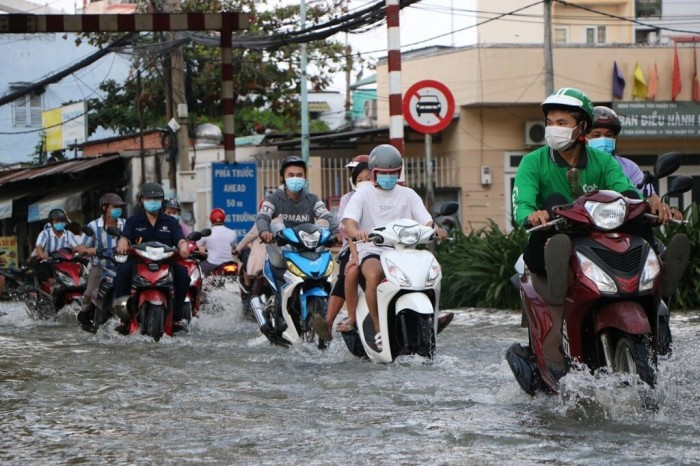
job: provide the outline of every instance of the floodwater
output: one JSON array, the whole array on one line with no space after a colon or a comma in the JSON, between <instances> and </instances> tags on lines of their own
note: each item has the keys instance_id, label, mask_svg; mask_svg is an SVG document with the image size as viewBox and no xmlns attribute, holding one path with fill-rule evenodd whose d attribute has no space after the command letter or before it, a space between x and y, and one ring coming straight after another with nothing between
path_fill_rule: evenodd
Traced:
<instances>
[{"instance_id":1,"label":"floodwater","mask_svg":"<svg viewBox=\"0 0 700 466\"><path fill-rule=\"evenodd\" d=\"M80 330L72 313L63 311L55 321L35 321L28 317L21 304L0 304L0 388L0 462L7 464L427 464L688 464L700 462L700 371L699 364L700 311L673 314L674 352L669 359L661 361L656 412L641 408L642 393L613 376L595 377L583 372L565 377L566 396L529 396L520 391L503 357L512 341L526 341L525 330L519 327L519 312L492 310L459 310L453 324L438 338L438 355L432 364L415 357L405 357L387 366L352 357L338 336L326 352L307 344L287 349L269 345L253 323L240 317L238 299L222 293L213 297L190 333L155 342L143 336L119 336L110 327L92 335Z\"/></svg>"}]
</instances>

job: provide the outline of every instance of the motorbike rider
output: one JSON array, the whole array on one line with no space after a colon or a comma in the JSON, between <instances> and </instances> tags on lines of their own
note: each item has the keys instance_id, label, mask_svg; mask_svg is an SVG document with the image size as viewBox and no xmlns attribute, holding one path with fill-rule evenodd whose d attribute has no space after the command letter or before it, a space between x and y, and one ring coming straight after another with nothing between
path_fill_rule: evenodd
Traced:
<instances>
[{"instance_id":1,"label":"motorbike rider","mask_svg":"<svg viewBox=\"0 0 700 466\"><path fill-rule=\"evenodd\" d=\"M107 251L111 252L118 242L118 238L107 233L106 229L112 225L123 231L125 221L122 217L123 207L127 205L117 193L106 193L99 200L101 215L89 223L88 227L94 232L94 236L84 235L82 242L75 248L79 253L93 256L91 260L91 266L88 276L86 289L84 294L85 302L82 309L77 315L78 320L82 328L88 330L92 329L93 325L92 319L94 310L94 305L91 300L91 296L100 284L103 269L113 267L108 260L98 258L97 254Z\"/></svg>"},{"instance_id":2,"label":"motorbike rider","mask_svg":"<svg viewBox=\"0 0 700 466\"><path fill-rule=\"evenodd\" d=\"M591 130L594 116L593 104L584 92L574 88L561 88L546 98L542 104L546 127L545 132L546 145L524 156L517 170L512 196L514 218L517 224L536 226L545 224L550 220L552 207L573 202L578 197L586 192L605 189L616 191L630 198L639 199L639 194L616 161L608 153L588 146L585 135ZM546 275L552 302L563 303L568 285L569 260L572 246L570 237L551 228L531 232L523 257L530 271L540 275ZM653 247L654 243L650 225L629 225L625 228L629 233L641 236ZM659 217L659 222L666 222L670 217L670 210L661 208L655 212ZM565 368L563 358L557 363L557 375L563 375ZM559 334L556 345L561 345L561 328L555 324L554 328ZM670 256L677 263L679 252L674 251Z\"/></svg>"},{"instance_id":3,"label":"motorbike rider","mask_svg":"<svg viewBox=\"0 0 700 466\"><path fill-rule=\"evenodd\" d=\"M181 216L181 206L178 200L174 198L167 198L163 204L164 213L178 220L182 230L185 237L191 232L191 230L188 225L183 222Z\"/></svg>"},{"instance_id":4,"label":"motorbike rider","mask_svg":"<svg viewBox=\"0 0 700 466\"><path fill-rule=\"evenodd\" d=\"M639 187L644 179L644 174L637 164L633 161L620 155L617 146L617 139L622 128L620 120L616 112L608 107L602 106L596 106L594 109L594 116L592 126L592 130L587 134L588 146L605 151L614 156L615 160L620 164L623 172L630 180L635 187ZM683 214L679 211L670 207L666 204L662 205L662 201L655 191L653 186L648 185L649 192L642 192L646 197L651 206L652 213L662 210L670 209L673 218L677 220L683 220Z\"/></svg>"},{"instance_id":5,"label":"motorbike rider","mask_svg":"<svg viewBox=\"0 0 700 466\"><path fill-rule=\"evenodd\" d=\"M341 249L336 257L338 264L338 274L329 299L326 319L329 330L345 302L349 316L338 324L337 331L346 332L355 330L356 311L358 298L357 293L357 286L359 278L358 257L355 245L345 234L342 220L345 208L350 199L358 188L358 184L365 182L370 182L370 174L368 166L369 155L358 155L345 167L351 170L350 183L352 190L341 197L337 215L337 219L341 221L339 229L339 236L344 238Z\"/></svg>"},{"instance_id":6,"label":"motorbike rider","mask_svg":"<svg viewBox=\"0 0 700 466\"><path fill-rule=\"evenodd\" d=\"M164 196L164 191L160 184L153 182L145 182L141 188L138 199L145 211L130 216L126 221L117 246L117 253L126 254L130 243L138 244L152 241L156 241L169 246L178 248L180 256L185 259L189 256L188 245L178 221L162 211ZM172 260L170 266L173 273L174 285L173 314L175 323L182 320L183 306L190 280L186 268ZM126 301L129 297L136 260L130 257L126 262L119 267L114 282L114 295L118 301Z\"/></svg>"},{"instance_id":7,"label":"motorbike rider","mask_svg":"<svg viewBox=\"0 0 700 466\"><path fill-rule=\"evenodd\" d=\"M262 205L255 222L261 240L265 243L273 242L274 235L271 229L272 219L281 218L283 224L275 226L275 233L285 227L292 227L306 223L313 223L317 220L324 220L328 223L329 229L334 236L337 232L338 225L335 219L318 196L305 190L307 169L306 164L302 158L297 156L288 156L281 162L279 173L283 186L268 195ZM332 336L323 318L315 314L310 321L312 327L321 340L330 341ZM278 308L275 312L276 316L276 324L275 328L278 337L286 328L278 299ZM267 252L270 257L280 257L279 246L273 244L268 246ZM266 322L261 327L261 331L267 336L273 335L270 323Z\"/></svg>"},{"instance_id":8,"label":"motorbike rider","mask_svg":"<svg viewBox=\"0 0 700 466\"><path fill-rule=\"evenodd\" d=\"M365 283L365 294L368 307L375 329L375 346L378 351L382 351L382 345L378 312L377 287L385 277L379 258L383 247L367 242L371 229L381 227L393 221L404 218L408 218L427 226L433 226L433 220L417 193L411 189L398 184L403 162L402 156L397 149L390 145L384 144L376 147L369 154L368 168L375 186L358 190L349 201L344 213L343 218L346 234L358 242L357 246L360 260L360 271ZM442 228L436 227L436 233L440 239L447 238L447 233Z\"/></svg>"},{"instance_id":9,"label":"motorbike rider","mask_svg":"<svg viewBox=\"0 0 700 466\"><path fill-rule=\"evenodd\" d=\"M214 208L211 212L209 217L212 225L210 236L205 237L198 241L199 250L202 252L207 252L207 260L200 263L203 274L207 275L221 264L233 261L233 249L236 245L237 241L237 236L235 231L225 226L224 224L226 216L224 210L220 208Z\"/></svg>"},{"instance_id":10,"label":"motorbike rider","mask_svg":"<svg viewBox=\"0 0 700 466\"><path fill-rule=\"evenodd\" d=\"M74 248L78 245L77 239L73 233L66 229L68 222L67 215L63 209L53 209L49 212L48 219L50 227L42 229L37 238L37 240L29 262L31 267L35 270L37 281L41 283L53 276L52 275L51 263L45 261L49 259L51 253L65 247Z\"/></svg>"}]
</instances>

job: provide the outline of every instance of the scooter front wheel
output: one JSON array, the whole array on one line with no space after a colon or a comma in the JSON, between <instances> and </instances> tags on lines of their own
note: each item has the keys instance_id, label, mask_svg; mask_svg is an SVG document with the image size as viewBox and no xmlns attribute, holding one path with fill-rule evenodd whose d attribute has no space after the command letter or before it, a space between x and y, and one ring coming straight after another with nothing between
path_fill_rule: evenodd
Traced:
<instances>
[{"instance_id":1,"label":"scooter front wheel","mask_svg":"<svg viewBox=\"0 0 700 466\"><path fill-rule=\"evenodd\" d=\"M649 339L646 335L633 335L623 332L618 339L615 348L612 371L622 373L637 374L641 380L653 388L656 382L656 370L652 361L652 351Z\"/></svg>"},{"instance_id":2,"label":"scooter front wheel","mask_svg":"<svg viewBox=\"0 0 700 466\"><path fill-rule=\"evenodd\" d=\"M157 342L160 340L164 333L164 326L165 308L163 305L147 304L142 308L141 315L141 322L142 332L149 335Z\"/></svg>"},{"instance_id":3,"label":"scooter front wheel","mask_svg":"<svg viewBox=\"0 0 700 466\"><path fill-rule=\"evenodd\" d=\"M418 322L417 321L419 340L420 338L417 354L424 357L431 359L435 356L436 348L436 342L434 324L434 319L432 315L419 315Z\"/></svg>"}]
</instances>

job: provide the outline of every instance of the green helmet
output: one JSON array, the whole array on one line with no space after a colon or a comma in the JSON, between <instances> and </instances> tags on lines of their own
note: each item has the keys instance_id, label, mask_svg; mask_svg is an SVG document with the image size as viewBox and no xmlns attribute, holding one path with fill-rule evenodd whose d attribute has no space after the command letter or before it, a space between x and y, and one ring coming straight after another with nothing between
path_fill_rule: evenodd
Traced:
<instances>
[{"instance_id":1,"label":"green helmet","mask_svg":"<svg viewBox=\"0 0 700 466\"><path fill-rule=\"evenodd\" d=\"M586 94L579 90L574 88L561 88L546 98L541 104L545 118L551 108L565 108L582 112L584 115L588 124L585 133L588 133L592 128L592 124L594 116L594 109L593 104Z\"/></svg>"}]
</instances>

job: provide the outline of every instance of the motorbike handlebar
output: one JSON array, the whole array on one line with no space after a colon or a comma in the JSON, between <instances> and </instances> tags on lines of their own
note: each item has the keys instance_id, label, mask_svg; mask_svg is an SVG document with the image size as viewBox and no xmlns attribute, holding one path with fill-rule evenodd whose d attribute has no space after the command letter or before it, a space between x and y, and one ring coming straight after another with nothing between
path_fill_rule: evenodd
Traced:
<instances>
[{"instance_id":1,"label":"motorbike handlebar","mask_svg":"<svg viewBox=\"0 0 700 466\"><path fill-rule=\"evenodd\" d=\"M667 223L671 223L679 225L684 225L689 223L689 221L684 219L685 220L679 220L672 218L671 218L667 220ZM644 217L649 219L652 220L658 220L659 216L655 214L648 213L644 213Z\"/></svg>"},{"instance_id":2,"label":"motorbike handlebar","mask_svg":"<svg viewBox=\"0 0 700 466\"><path fill-rule=\"evenodd\" d=\"M549 228L549 227L557 225L565 221L562 217L559 217L552 220L551 220L544 224L542 224L526 229L526 233L530 233L536 231ZM524 227L528 225L524 224ZM525 222L528 224L529 224L529 222Z\"/></svg>"}]
</instances>

